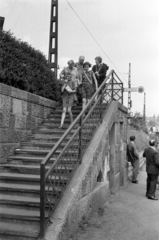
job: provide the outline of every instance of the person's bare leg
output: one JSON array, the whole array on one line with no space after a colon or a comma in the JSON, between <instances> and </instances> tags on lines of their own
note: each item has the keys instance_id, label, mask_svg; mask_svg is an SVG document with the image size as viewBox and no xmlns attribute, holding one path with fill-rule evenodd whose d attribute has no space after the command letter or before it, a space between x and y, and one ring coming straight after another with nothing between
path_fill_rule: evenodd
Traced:
<instances>
[{"instance_id":1,"label":"person's bare leg","mask_svg":"<svg viewBox=\"0 0 159 240\"><path fill-rule=\"evenodd\" d=\"M62 128L63 126L66 114L66 108L63 108L61 119L61 123L59 128Z\"/></svg>"},{"instance_id":2,"label":"person's bare leg","mask_svg":"<svg viewBox=\"0 0 159 240\"><path fill-rule=\"evenodd\" d=\"M82 100L82 110L85 109L86 105L86 99L84 97Z\"/></svg>"},{"instance_id":3,"label":"person's bare leg","mask_svg":"<svg viewBox=\"0 0 159 240\"><path fill-rule=\"evenodd\" d=\"M70 118L70 123L74 122L73 121L73 117L71 109L71 106L70 108L69 106L68 111Z\"/></svg>"}]
</instances>

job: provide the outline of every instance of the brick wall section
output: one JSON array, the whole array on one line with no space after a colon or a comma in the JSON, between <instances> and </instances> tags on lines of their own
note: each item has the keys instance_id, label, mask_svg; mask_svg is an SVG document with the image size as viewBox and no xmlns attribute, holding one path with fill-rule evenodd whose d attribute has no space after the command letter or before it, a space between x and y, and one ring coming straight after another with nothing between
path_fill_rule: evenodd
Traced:
<instances>
[{"instance_id":1,"label":"brick wall section","mask_svg":"<svg viewBox=\"0 0 159 240\"><path fill-rule=\"evenodd\" d=\"M40 124L44 118L47 118L47 116L56 105L56 102L18 89L12 87L4 84L0 83L0 162L5 162L7 157L8 156L13 153L14 148L18 147L21 141L27 139L27 136L31 134L33 130L37 128L38 124Z\"/></svg>"}]
</instances>

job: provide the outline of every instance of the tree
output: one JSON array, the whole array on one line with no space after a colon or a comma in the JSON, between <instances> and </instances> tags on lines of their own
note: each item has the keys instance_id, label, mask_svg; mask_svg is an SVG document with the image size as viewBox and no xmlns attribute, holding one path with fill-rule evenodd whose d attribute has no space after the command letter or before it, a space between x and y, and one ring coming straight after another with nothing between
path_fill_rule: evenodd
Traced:
<instances>
[{"instance_id":1,"label":"tree","mask_svg":"<svg viewBox=\"0 0 159 240\"><path fill-rule=\"evenodd\" d=\"M153 120L149 120L148 125L150 127L155 127L156 126L156 122Z\"/></svg>"},{"instance_id":2,"label":"tree","mask_svg":"<svg viewBox=\"0 0 159 240\"><path fill-rule=\"evenodd\" d=\"M159 114L156 118L157 123L159 124Z\"/></svg>"},{"instance_id":3,"label":"tree","mask_svg":"<svg viewBox=\"0 0 159 240\"><path fill-rule=\"evenodd\" d=\"M59 101L61 97L59 83L54 74L49 68L48 62L47 62L46 58L43 53L38 50L35 50L32 46L27 43L20 40L21 39L16 39L10 31L3 31L1 40L0 45L1 45L0 52L0 82L38 95L57 101Z\"/></svg>"}]
</instances>

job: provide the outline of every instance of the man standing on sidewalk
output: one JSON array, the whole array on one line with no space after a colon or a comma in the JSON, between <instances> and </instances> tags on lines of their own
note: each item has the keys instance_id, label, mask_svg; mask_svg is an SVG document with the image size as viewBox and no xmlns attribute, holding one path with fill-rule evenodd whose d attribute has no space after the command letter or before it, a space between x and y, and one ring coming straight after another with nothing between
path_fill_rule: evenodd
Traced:
<instances>
[{"instance_id":1,"label":"man standing on sidewalk","mask_svg":"<svg viewBox=\"0 0 159 240\"><path fill-rule=\"evenodd\" d=\"M149 142L149 144L150 146L144 150L143 157L146 157L146 163L147 181L147 186L146 197L149 199L153 200L157 200L159 199L155 197L156 187L158 177L159 173L159 154L156 149L155 146L156 143L155 140L151 139Z\"/></svg>"},{"instance_id":2,"label":"man standing on sidewalk","mask_svg":"<svg viewBox=\"0 0 159 240\"><path fill-rule=\"evenodd\" d=\"M128 162L131 162L131 164L133 168L133 170L132 183L136 183L137 184L138 182L137 177L139 169L139 155L136 149L135 138L135 136L130 136L130 140L127 146L127 152Z\"/></svg>"}]
</instances>

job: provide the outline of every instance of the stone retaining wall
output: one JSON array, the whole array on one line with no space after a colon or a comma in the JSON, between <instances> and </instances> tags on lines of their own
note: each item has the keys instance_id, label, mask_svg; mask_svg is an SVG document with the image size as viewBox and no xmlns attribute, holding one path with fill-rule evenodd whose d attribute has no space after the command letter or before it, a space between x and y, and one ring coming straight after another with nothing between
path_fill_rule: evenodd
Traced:
<instances>
[{"instance_id":1,"label":"stone retaining wall","mask_svg":"<svg viewBox=\"0 0 159 240\"><path fill-rule=\"evenodd\" d=\"M126 153L127 131L127 108L117 102L112 102L106 113L102 123L99 127L83 157L81 166L79 166L72 179L53 215L52 220L53 224L48 227L45 238L47 240L68 240L73 233L75 232L83 218L87 218L91 212L96 211L106 202L111 194L116 194L119 190L127 181L127 164Z\"/></svg>"},{"instance_id":2,"label":"stone retaining wall","mask_svg":"<svg viewBox=\"0 0 159 240\"><path fill-rule=\"evenodd\" d=\"M4 84L0 83L0 162L5 162L7 157L8 156L13 153L14 148L19 146L21 140L26 140L28 135L32 134L32 130L36 129L39 123L41 123L43 119L47 118L47 116L56 105L54 101L23 91Z\"/></svg>"}]
</instances>

